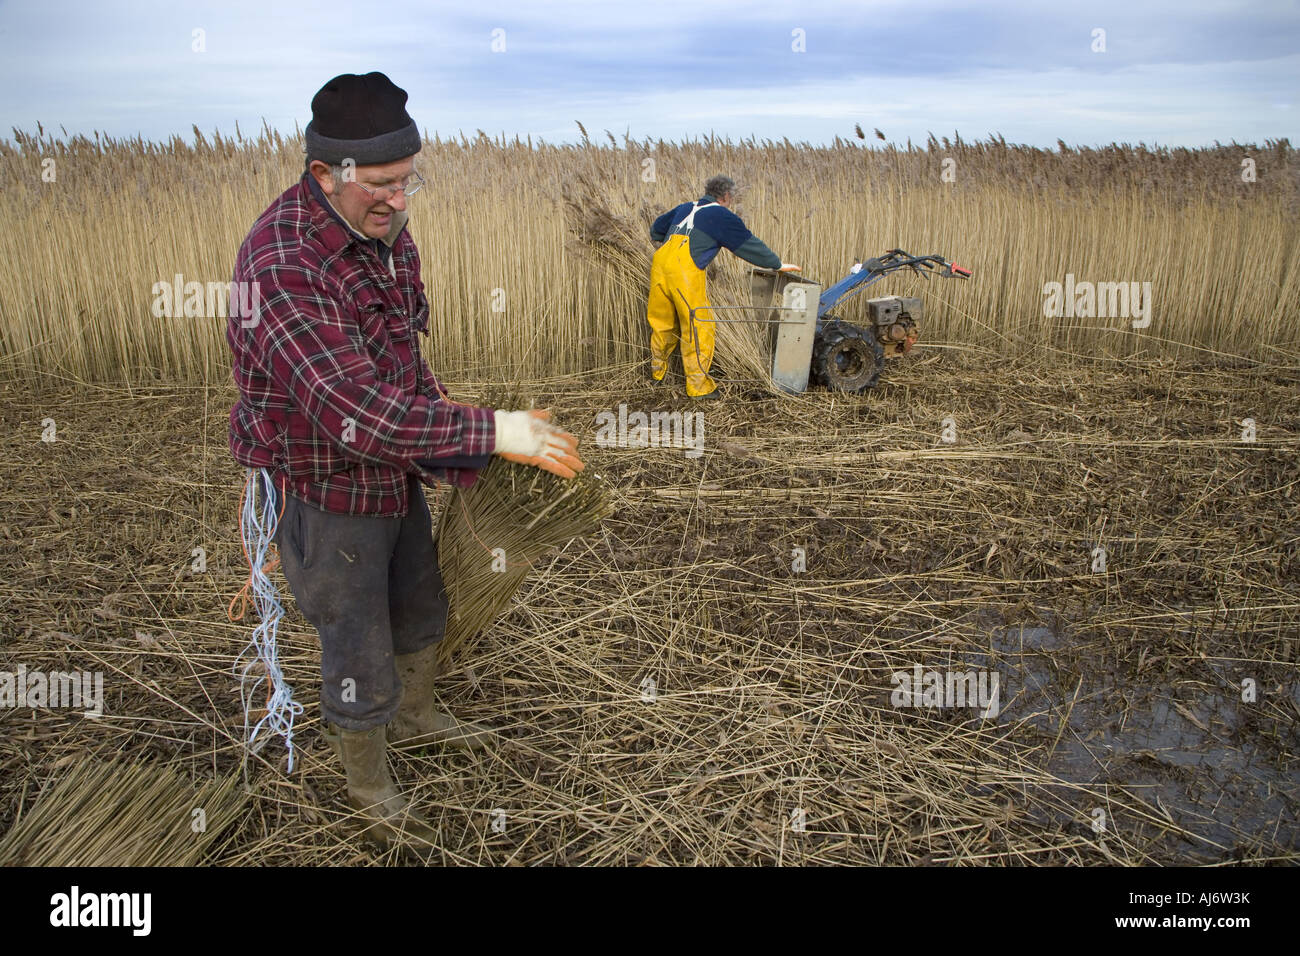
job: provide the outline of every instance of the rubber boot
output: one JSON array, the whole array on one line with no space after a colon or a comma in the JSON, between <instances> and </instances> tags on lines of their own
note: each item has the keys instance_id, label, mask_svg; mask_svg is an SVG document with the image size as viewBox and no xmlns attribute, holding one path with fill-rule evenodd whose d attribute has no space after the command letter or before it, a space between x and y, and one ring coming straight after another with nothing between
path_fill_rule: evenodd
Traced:
<instances>
[{"instance_id":1,"label":"rubber boot","mask_svg":"<svg viewBox=\"0 0 1300 956\"><path fill-rule=\"evenodd\" d=\"M330 724L324 735L341 760L347 777L348 801L366 823L366 834L374 837L384 844L406 843L417 850L437 849L438 832L411 807L409 801L399 793L391 777L387 760L386 728L382 725L366 731L351 732Z\"/></svg>"},{"instance_id":2,"label":"rubber boot","mask_svg":"<svg viewBox=\"0 0 1300 956\"><path fill-rule=\"evenodd\" d=\"M478 724L460 721L434 707L434 685L437 667L437 646L436 642L415 653L395 655L395 663L403 688L399 708L389 725L389 736L394 743L415 744L439 742L463 750L480 750L497 743L498 738L495 732Z\"/></svg>"}]
</instances>

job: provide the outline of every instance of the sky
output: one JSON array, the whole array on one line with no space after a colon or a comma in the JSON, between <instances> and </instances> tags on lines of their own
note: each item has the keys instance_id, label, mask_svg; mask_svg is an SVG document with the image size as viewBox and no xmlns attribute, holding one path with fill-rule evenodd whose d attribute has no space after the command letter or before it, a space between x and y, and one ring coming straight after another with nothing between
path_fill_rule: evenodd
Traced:
<instances>
[{"instance_id":1,"label":"sky","mask_svg":"<svg viewBox=\"0 0 1300 956\"><path fill-rule=\"evenodd\" d=\"M929 133L972 140L999 134L1011 142L1043 146L1124 143L1185 147L1289 137L1295 143L1300 67L1300 2L1192 0L933 2L922 0L613 3L582 0L379 4L229 0L218 2L0 2L0 138L42 123L47 131L192 140L192 130L254 133L264 123L287 133L306 126L314 93L335 74L382 71L409 94L408 112L429 136L515 135L554 142L580 142L579 120L593 138L686 140L711 136L828 143L861 125L873 146L878 128L891 143L924 142Z\"/></svg>"}]
</instances>

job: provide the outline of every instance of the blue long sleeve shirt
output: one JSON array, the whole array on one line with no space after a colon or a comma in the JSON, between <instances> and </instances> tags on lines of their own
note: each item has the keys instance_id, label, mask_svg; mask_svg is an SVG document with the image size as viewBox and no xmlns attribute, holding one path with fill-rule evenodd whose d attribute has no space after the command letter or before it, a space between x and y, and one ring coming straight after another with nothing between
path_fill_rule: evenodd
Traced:
<instances>
[{"instance_id":1,"label":"blue long sleeve shirt","mask_svg":"<svg viewBox=\"0 0 1300 956\"><path fill-rule=\"evenodd\" d=\"M783 261L770 248L750 232L741 218L709 197L700 197L701 205L695 214L694 227L690 234L690 252L693 262L703 271L723 248L727 248L739 257L761 268L779 269ZM656 242L663 242L670 235L685 234L685 229L680 226L689 213L693 202L685 202L657 218L651 228L651 239Z\"/></svg>"}]
</instances>

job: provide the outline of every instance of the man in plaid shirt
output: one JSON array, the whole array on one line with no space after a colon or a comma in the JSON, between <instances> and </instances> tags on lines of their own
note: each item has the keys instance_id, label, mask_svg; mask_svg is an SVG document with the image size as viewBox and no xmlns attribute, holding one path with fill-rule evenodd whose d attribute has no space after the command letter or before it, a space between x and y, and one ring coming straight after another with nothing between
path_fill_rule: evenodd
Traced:
<instances>
[{"instance_id":1,"label":"man in plaid shirt","mask_svg":"<svg viewBox=\"0 0 1300 956\"><path fill-rule=\"evenodd\" d=\"M416 331L428 335L429 310L416 247L407 229L406 199L423 183L413 165L422 141L405 107L407 95L380 72L333 78L312 99L313 119L306 129L307 167L300 181L277 198L257 221L238 251L233 281L257 284L253 315L231 315L227 332L240 399L230 413L230 449L247 469L268 469L285 498L276 537L282 569L302 613L319 631L322 648L321 708L330 741L347 772L349 800L386 842L400 835L432 847L436 832L396 790L387 765L386 742L417 739L473 749L492 745L494 733L433 708L434 658L448 610L421 483L471 486L493 453L571 478L581 467L574 437L550 425L547 411L502 411L451 402L421 356Z\"/></svg>"}]
</instances>

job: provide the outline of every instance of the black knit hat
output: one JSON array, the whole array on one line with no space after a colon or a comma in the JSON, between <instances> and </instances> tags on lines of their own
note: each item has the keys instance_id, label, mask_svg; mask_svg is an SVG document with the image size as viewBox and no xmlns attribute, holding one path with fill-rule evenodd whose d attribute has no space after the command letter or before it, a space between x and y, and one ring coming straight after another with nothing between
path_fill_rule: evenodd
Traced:
<instances>
[{"instance_id":1,"label":"black knit hat","mask_svg":"<svg viewBox=\"0 0 1300 956\"><path fill-rule=\"evenodd\" d=\"M332 79L321 88L311 101L313 116L305 131L306 154L312 159L339 164L350 158L357 165L376 165L389 163L418 153L422 147L417 126L405 110L408 95L381 72L372 72L366 75L342 74Z\"/></svg>"}]
</instances>

